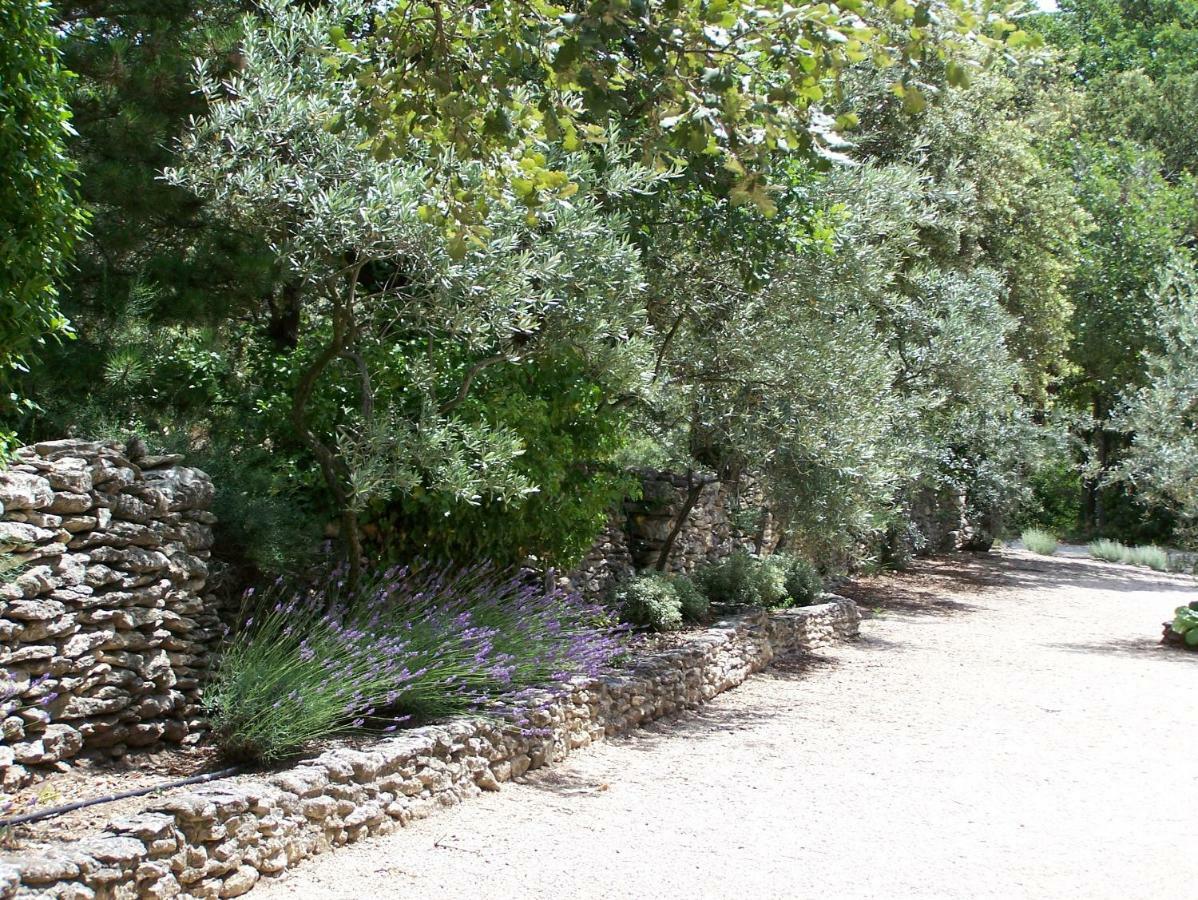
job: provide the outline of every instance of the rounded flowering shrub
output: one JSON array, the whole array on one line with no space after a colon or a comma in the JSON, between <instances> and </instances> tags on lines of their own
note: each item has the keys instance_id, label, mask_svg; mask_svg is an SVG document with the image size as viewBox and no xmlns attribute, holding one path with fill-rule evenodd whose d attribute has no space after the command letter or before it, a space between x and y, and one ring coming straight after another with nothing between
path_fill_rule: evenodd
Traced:
<instances>
[{"instance_id":1,"label":"rounded flowering shrub","mask_svg":"<svg viewBox=\"0 0 1198 900\"><path fill-rule=\"evenodd\" d=\"M411 719L425 719L467 710L509 713L508 703L529 688L556 686L578 675L597 675L620 650L620 636L600 607L525 574L499 571L487 565L462 568L419 566L387 569L368 578L351 591L340 571L312 587L296 591L280 581L261 595L247 594L243 626L230 642L205 693L204 705L224 755L235 760L270 762L295 754L314 740L345 730L392 731Z\"/></svg>"}]
</instances>

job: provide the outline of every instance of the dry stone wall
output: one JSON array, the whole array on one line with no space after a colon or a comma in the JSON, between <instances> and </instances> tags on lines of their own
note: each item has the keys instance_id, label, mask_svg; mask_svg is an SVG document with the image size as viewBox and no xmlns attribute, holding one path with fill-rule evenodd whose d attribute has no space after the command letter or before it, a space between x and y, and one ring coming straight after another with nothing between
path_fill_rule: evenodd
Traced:
<instances>
[{"instance_id":1,"label":"dry stone wall","mask_svg":"<svg viewBox=\"0 0 1198 900\"><path fill-rule=\"evenodd\" d=\"M141 813L110 825L106 831L68 845L34 847L0 858L0 900L39 898L68 900L108 900L112 898L221 898L243 895L263 876L274 875L305 858L373 834L386 833L558 759L602 737L623 733L664 715L694 707L739 684L784 652L813 649L857 634L860 617L853 601L827 594L823 604L775 613L751 612L720 623L689 638L682 646L642 656L618 673L597 679L579 679L556 699L528 698L527 709L533 729L518 729L491 719L468 717L417 729L358 748L336 747L281 773L230 778L147 802Z\"/></svg>"},{"instance_id":2,"label":"dry stone wall","mask_svg":"<svg viewBox=\"0 0 1198 900\"><path fill-rule=\"evenodd\" d=\"M182 465L179 456L151 456L140 446L63 439L20 449L0 478L0 652L0 782L14 788L27 777L26 766L56 763L84 751L99 750L114 755L163 740L180 741L189 733L188 716L196 700L208 648L219 627L204 598L212 536L212 482L203 471Z\"/></svg>"},{"instance_id":3,"label":"dry stone wall","mask_svg":"<svg viewBox=\"0 0 1198 900\"><path fill-rule=\"evenodd\" d=\"M654 568L674 526L686 503L689 487L687 476L649 470L641 472L642 488L640 499L627 501L614 517L569 581L579 590L595 596L603 594L611 585L637 571ZM735 484L723 482L710 477L703 479L696 503L686 516L667 557L665 572L686 574L703 565L718 562L743 544L751 550L770 552L776 547L779 538L760 491L748 477ZM737 515L753 521L735 522Z\"/></svg>"}]
</instances>

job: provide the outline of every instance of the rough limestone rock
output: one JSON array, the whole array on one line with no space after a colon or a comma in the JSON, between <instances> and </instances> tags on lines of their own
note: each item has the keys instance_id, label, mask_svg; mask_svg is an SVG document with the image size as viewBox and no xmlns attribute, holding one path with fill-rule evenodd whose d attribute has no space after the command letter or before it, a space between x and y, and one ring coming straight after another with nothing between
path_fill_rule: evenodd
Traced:
<instances>
[{"instance_id":1,"label":"rough limestone rock","mask_svg":"<svg viewBox=\"0 0 1198 900\"><path fill-rule=\"evenodd\" d=\"M167 739L181 741L187 737L212 641L219 632L216 608L204 595L214 520L208 508L214 493L209 476L174 456L147 457L120 443L67 440L46 442L17 450L10 470L0 473L0 548L23 567L0 588L0 783L9 784L24 778L25 767L55 764L88 749L110 748L113 753Z\"/></svg>"},{"instance_id":2,"label":"rough limestone rock","mask_svg":"<svg viewBox=\"0 0 1198 900\"><path fill-rule=\"evenodd\" d=\"M614 515L581 564L564 581L587 596L602 597L613 584L645 569L656 568L657 561L694 485L698 496L682 523L667 556L665 572L687 574L704 565L720 561L741 546L756 552L772 552L780 539L760 491L751 478L745 477L735 484L721 482L713 476L696 475L691 483L683 476L652 470L641 471L641 499L628 502ZM756 533L740 539L732 520L738 509L760 509Z\"/></svg>"}]
</instances>

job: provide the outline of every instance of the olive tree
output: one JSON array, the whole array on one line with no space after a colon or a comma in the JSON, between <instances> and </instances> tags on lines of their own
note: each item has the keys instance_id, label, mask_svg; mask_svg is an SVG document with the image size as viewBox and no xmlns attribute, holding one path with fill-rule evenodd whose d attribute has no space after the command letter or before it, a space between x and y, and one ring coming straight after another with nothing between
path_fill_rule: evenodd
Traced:
<instances>
[{"instance_id":1,"label":"olive tree","mask_svg":"<svg viewBox=\"0 0 1198 900\"><path fill-rule=\"evenodd\" d=\"M404 158L371 153L369 136L352 121L358 83L328 62L338 30L363 24L361 5L340 0L307 12L276 0L264 4L264 19L246 19L238 74L219 82L201 64L199 81L210 111L183 135L178 165L167 171L168 179L201 195L219 215L263 237L285 272L285 289L299 300L300 330L291 378L289 425L314 458L339 517L350 560L362 559L358 515L369 498L390 492L443 491L468 504L488 499L515 503L538 487L516 474L510 463L525 449L510 430L456 415L481 372L491 367L529 365L541 351L569 346L606 380L612 392L637 387L643 354L640 267L621 218L601 209L595 200L651 189L657 176L610 153L561 161L561 167L582 191L556 196L533 217L510 195L484 206L469 244L445 240L429 185L451 176L465 194L478 191L487 174L479 161L459 158L452 150L417 146Z\"/></svg>"}]
</instances>

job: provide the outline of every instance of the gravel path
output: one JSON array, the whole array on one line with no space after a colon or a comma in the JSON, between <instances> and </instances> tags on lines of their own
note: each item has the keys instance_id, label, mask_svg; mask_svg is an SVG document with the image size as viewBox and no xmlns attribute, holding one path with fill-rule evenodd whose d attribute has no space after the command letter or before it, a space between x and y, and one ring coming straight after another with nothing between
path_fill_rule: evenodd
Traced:
<instances>
[{"instance_id":1,"label":"gravel path","mask_svg":"<svg viewBox=\"0 0 1198 900\"><path fill-rule=\"evenodd\" d=\"M579 752L560 765L402 830L319 858L252 892L255 900L367 898L667 898L946 897L1178 898L1195 895L1195 837L1198 832L1198 656L1159 648L1160 624L1178 604L1198 597L1194 580L1079 559L1048 559L1010 553L924 564L914 574L865 580L844 590L874 612L858 643L780 664L697 712Z\"/></svg>"}]
</instances>

